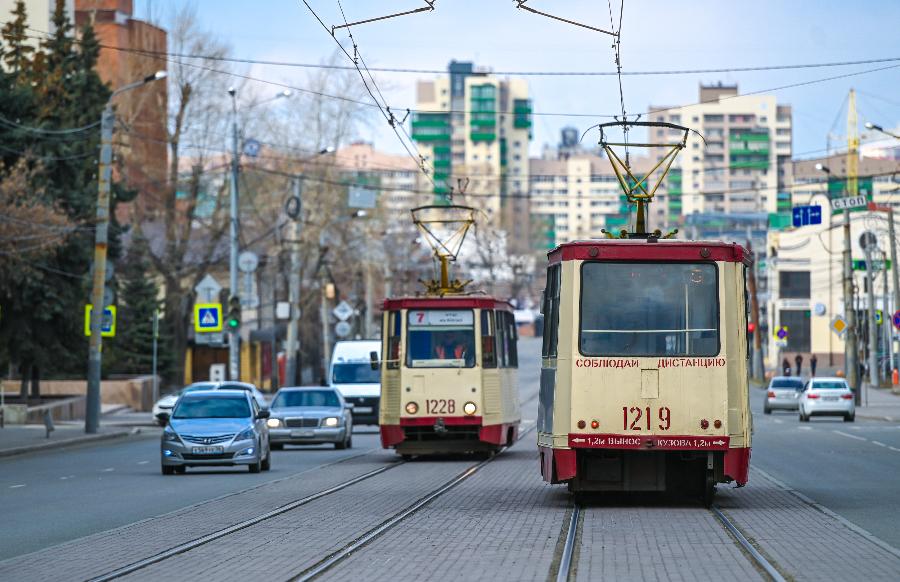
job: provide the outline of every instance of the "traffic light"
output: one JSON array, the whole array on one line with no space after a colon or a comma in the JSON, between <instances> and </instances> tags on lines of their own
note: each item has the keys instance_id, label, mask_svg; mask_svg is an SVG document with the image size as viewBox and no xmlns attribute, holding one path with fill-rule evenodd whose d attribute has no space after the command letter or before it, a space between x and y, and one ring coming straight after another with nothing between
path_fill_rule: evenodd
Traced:
<instances>
[{"instance_id":1,"label":"traffic light","mask_svg":"<svg viewBox=\"0 0 900 582\"><path fill-rule=\"evenodd\" d=\"M229 331L236 331L240 328L241 320L241 310L240 299L236 296L232 296L229 300L229 309L226 324Z\"/></svg>"},{"instance_id":2,"label":"traffic light","mask_svg":"<svg viewBox=\"0 0 900 582\"><path fill-rule=\"evenodd\" d=\"M748 322L748 327L747 325L748 330L748 334L752 335L755 331L756 327L756 324L752 322Z\"/></svg>"}]
</instances>

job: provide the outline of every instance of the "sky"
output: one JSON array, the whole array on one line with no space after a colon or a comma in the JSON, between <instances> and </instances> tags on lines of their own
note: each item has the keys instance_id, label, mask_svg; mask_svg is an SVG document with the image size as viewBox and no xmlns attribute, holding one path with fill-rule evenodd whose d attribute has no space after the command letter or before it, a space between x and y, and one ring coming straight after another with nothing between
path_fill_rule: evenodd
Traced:
<instances>
[{"instance_id":1,"label":"sky","mask_svg":"<svg viewBox=\"0 0 900 582\"><path fill-rule=\"evenodd\" d=\"M838 1L834 0L762 0L730 2L706 0L626 0L621 31L621 58L624 71L700 69L831 62L900 57L900 46L894 25L900 21L900 2L893 0ZM615 71L611 37L516 9L514 0L435 0L435 10L354 27L354 38L369 67L401 67L445 70L449 60L467 60L496 71ZM846 97L850 88L856 88L860 125L869 120L888 128L900 125L900 60L888 63L780 71L622 77L626 112L645 112L650 105L681 105L698 101L698 83L737 83L741 92L767 90L791 84L892 66L896 68L770 92L794 109L794 157L822 155L829 132L846 136ZM300 0L193 0L201 23L232 45L235 57L309 63L326 61L337 45ZM617 77L527 77L535 113L592 114L587 117L535 114L532 154L538 154L544 143L557 144L561 127L572 124L582 130L620 111ZM528 0L531 7L603 28L610 28L610 8L605 2L581 0ZM436 75L376 73L377 84L395 111L415 106L415 80ZM424 0L341 0L348 19L354 21L424 6ZM309 81L305 69L254 65L243 70L254 77L302 86ZM373 115L371 126L363 128L360 137L387 151L403 151L384 121ZM307 0L327 25L343 23L337 0ZM173 0L135 0L136 17L159 16ZM279 88L259 84L257 92L276 94ZM612 6L617 21L620 6Z\"/></svg>"}]
</instances>

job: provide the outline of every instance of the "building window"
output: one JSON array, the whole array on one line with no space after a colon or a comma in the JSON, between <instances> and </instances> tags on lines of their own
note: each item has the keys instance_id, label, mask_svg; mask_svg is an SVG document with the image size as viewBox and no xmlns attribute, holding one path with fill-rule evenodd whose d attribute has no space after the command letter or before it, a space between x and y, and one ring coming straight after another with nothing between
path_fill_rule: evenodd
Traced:
<instances>
[{"instance_id":1,"label":"building window","mask_svg":"<svg viewBox=\"0 0 900 582\"><path fill-rule=\"evenodd\" d=\"M781 298L787 298L810 299L810 271L781 271L779 274L779 293Z\"/></svg>"},{"instance_id":2,"label":"building window","mask_svg":"<svg viewBox=\"0 0 900 582\"><path fill-rule=\"evenodd\" d=\"M780 326L788 326L788 337L786 351L795 352L809 352L811 348L810 333L810 325L811 319L809 310L780 310L779 314Z\"/></svg>"}]
</instances>

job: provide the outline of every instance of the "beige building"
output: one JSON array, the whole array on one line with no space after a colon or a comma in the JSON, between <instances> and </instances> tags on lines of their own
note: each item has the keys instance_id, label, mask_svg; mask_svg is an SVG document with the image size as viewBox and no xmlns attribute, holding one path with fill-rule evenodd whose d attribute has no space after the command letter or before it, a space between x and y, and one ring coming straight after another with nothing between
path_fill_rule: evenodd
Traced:
<instances>
[{"instance_id":1,"label":"beige building","mask_svg":"<svg viewBox=\"0 0 900 582\"><path fill-rule=\"evenodd\" d=\"M675 107L651 107L650 120L686 126L702 134L706 142L693 132L689 136L686 149L677 158L665 192L659 194L655 211L663 222L672 225L682 216L697 213L713 213L788 212L791 206L790 195L784 185L791 183L792 126L791 107L777 102L775 95L739 95L737 86L701 85L698 104ZM648 138L656 142L681 136L679 130L659 128Z\"/></svg>"},{"instance_id":2,"label":"beige building","mask_svg":"<svg viewBox=\"0 0 900 582\"><path fill-rule=\"evenodd\" d=\"M809 353L817 353L821 367L831 362L836 366L844 365L844 341L829 328L835 315L845 315L842 280L843 212L831 212L830 204L832 199L846 196L846 155L836 155L829 158L793 162L794 184L792 194L795 206L816 205L822 207L822 224L769 231L766 270L768 276L767 313L769 366L776 367L785 354L802 353L806 359ZM868 307L865 254L859 243L863 232L872 232L879 242L874 261L880 265L882 257L890 259L887 212L851 211L851 237L855 299L863 335L869 327L866 311ZM880 206L893 206L900 212L900 200L896 199L897 184L893 182L891 172L900 172L900 161L861 158L859 162L858 194L867 196ZM878 269L874 286L875 306L888 316L899 307L893 305L891 275L888 270L888 296L885 302L884 272ZM781 325L789 327L787 345L780 348L774 334ZM900 213L895 216L895 229L900 232ZM886 328L878 327L879 340ZM828 172L815 168L820 163Z\"/></svg>"},{"instance_id":3,"label":"beige building","mask_svg":"<svg viewBox=\"0 0 900 582\"><path fill-rule=\"evenodd\" d=\"M531 138L532 110L527 83L521 79L500 79L485 71L476 70L472 63L452 61L448 68L448 77L419 81L417 87L417 111L412 120L412 135L426 161L426 167L433 170L435 202L444 203L451 192L458 195L460 186L464 184L466 196L454 198L454 202L472 205L485 211L492 225L507 231L507 244L510 250L527 250L529 242L527 191L529 170L528 146Z\"/></svg>"},{"instance_id":4,"label":"beige building","mask_svg":"<svg viewBox=\"0 0 900 582\"><path fill-rule=\"evenodd\" d=\"M356 142L336 151L334 157L335 164L343 174L350 174L354 181L370 185L377 195L377 206L398 221L409 221L408 211L412 208L432 202L432 197L425 193L427 182L415 162L407 155L392 154L376 150L370 142Z\"/></svg>"}]
</instances>

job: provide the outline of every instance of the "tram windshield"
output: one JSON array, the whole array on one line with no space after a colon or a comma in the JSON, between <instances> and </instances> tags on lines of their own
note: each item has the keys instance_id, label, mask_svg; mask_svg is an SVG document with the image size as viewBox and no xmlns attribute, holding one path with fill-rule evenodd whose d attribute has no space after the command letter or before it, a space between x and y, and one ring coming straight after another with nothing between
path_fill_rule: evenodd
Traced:
<instances>
[{"instance_id":1,"label":"tram windshield","mask_svg":"<svg viewBox=\"0 0 900 582\"><path fill-rule=\"evenodd\" d=\"M413 368L474 367L475 355L474 313L470 310L409 310L408 315L408 335L407 366Z\"/></svg>"},{"instance_id":2,"label":"tram windshield","mask_svg":"<svg viewBox=\"0 0 900 582\"><path fill-rule=\"evenodd\" d=\"M582 267L580 349L584 356L713 356L719 353L717 274L716 265L681 263L623 263L587 262Z\"/></svg>"}]
</instances>

